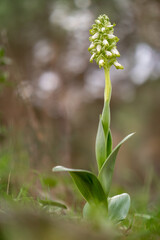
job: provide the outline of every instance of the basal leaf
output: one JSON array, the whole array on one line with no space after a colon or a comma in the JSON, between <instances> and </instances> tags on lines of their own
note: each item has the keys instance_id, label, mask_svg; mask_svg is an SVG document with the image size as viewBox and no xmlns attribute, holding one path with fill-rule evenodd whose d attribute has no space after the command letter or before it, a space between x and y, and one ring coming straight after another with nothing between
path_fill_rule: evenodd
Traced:
<instances>
[{"instance_id":1,"label":"basal leaf","mask_svg":"<svg viewBox=\"0 0 160 240\"><path fill-rule=\"evenodd\" d=\"M112 181L112 179L115 163L116 157L120 148L123 143L131 137L134 133L133 133L131 134L130 134L121 141L114 149L108 157L101 168L100 172L98 177L101 183L106 195L108 196L110 190L110 186Z\"/></svg>"},{"instance_id":2,"label":"basal leaf","mask_svg":"<svg viewBox=\"0 0 160 240\"><path fill-rule=\"evenodd\" d=\"M124 194L117 195L111 198L108 198L108 215L109 219L116 221L120 221L125 219L128 213L130 206L130 196L126 193L122 193Z\"/></svg>"},{"instance_id":3,"label":"basal leaf","mask_svg":"<svg viewBox=\"0 0 160 240\"><path fill-rule=\"evenodd\" d=\"M73 179L76 185L83 196L90 204L94 204L96 205L100 203L105 203L107 207L107 200L101 184L96 176L92 173L88 171L84 170L73 169L67 168L60 166L58 166L52 169L55 172L64 171L69 172Z\"/></svg>"},{"instance_id":4,"label":"basal leaf","mask_svg":"<svg viewBox=\"0 0 160 240\"><path fill-rule=\"evenodd\" d=\"M106 159L106 147L105 138L104 131L102 123L102 118L100 117L98 129L97 133L96 142L95 148L96 156L97 163L99 171L100 171L101 168Z\"/></svg>"}]
</instances>

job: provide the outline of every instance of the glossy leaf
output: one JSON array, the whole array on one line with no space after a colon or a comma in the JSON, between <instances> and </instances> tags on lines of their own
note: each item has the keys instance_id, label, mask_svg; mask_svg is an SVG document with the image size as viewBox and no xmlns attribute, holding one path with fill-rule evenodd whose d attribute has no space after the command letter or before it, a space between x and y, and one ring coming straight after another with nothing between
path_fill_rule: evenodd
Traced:
<instances>
[{"instance_id":1,"label":"glossy leaf","mask_svg":"<svg viewBox=\"0 0 160 240\"><path fill-rule=\"evenodd\" d=\"M117 195L111 198L108 198L108 215L109 219L113 220L114 221L120 221L125 219L128 213L130 206L130 196L126 193L122 193L124 194Z\"/></svg>"},{"instance_id":2,"label":"glossy leaf","mask_svg":"<svg viewBox=\"0 0 160 240\"><path fill-rule=\"evenodd\" d=\"M130 138L134 133L130 134L121 141L115 148L111 153L104 163L100 171L99 176L100 177L98 177L101 183L106 195L108 196L109 193L112 180L113 173L115 164L115 161L119 150L122 144Z\"/></svg>"},{"instance_id":3,"label":"glossy leaf","mask_svg":"<svg viewBox=\"0 0 160 240\"><path fill-rule=\"evenodd\" d=\"M58 166L52 169L54 170L52 171L57 172L62 171L69 172L73 179L76 185L83 196L90 204L94 204L105 203L107 207L107 200L101 184L96 176L92 173L88 171L75 169L66 168L61 166Z\"/></svg>"},{"instance_id":4,"label":"glossy leaf","mask_svg":"<svg viewBox=\"0 0 160 240\"><path fill-rule=\"evenodd\" d=\"M99 171L100 171L100 170L106 159L106 147L105 138L104 131L102 123L102 118L100 117L98 129L97 133L96 142L95 150L96 154L96 158Z\"/></svg>"}]
</instances>

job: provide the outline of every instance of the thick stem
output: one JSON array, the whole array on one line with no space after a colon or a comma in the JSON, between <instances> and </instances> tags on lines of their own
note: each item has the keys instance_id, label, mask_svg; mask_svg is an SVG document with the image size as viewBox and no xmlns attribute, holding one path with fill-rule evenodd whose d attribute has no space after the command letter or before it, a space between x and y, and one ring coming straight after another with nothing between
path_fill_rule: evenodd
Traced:
<instances>
[{"instance_id":1,"label":"thick stem","mask_svg":"<svg viewBox=\"0 0 160 240\"><path fill-rule=\"evenodd\" d=\"M110 78L110 69L107 67L104 68L105 74L105 84L104 99L105 103L107 101L109 103L111 98L111 94L112 88Z\"/></svg>"}]
</instances>

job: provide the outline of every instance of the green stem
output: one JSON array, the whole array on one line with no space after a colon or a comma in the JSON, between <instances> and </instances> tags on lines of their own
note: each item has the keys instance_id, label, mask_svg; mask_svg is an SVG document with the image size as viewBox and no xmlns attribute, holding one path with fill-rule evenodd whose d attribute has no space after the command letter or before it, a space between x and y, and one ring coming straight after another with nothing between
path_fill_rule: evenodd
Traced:
<instances>
[{"instance_id":1,"label":"green stem","mask_svg":"<svg viewBox=\"0 0 160 240\"><path fill-rule=\"evenodd\" d=\"M112 88L110 78L110 69L108 67L104 67L105 75L105 84L104 99L105 103L107 101L109 103L111 98L111 94Z\"/></svg>"}]
</instances>

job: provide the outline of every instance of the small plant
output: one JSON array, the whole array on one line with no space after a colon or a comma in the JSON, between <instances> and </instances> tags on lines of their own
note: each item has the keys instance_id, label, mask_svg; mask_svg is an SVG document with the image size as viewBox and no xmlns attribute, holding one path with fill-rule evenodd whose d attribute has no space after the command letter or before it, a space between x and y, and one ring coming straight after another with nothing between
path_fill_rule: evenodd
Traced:
<instances>
[{"instance_id":1,"label":"small plant","mask_svg":"<svg viewBox=\"0 0 160 240\"><path fill-rule=\"evenodd\" d=\"M85 170L71 169L60 166L54 167L53 170L54 172L65 171L69 172L79 190L87 202L84 207L83 212L83 216L92 219L109 219L118 222L126 218L129 210L130 204L130 196L126 193L121 194L113 197L109 197L110 188L117 154L122 144L131 137L133 133L124 138L112 151L112 137L110 127L110 107L111 89L110 72L110 68L113 64L117 69L123 69L123 66L115 59L121 56L117 49L116 45L119 40L114 34L114 28L115 24L111 24L108 17L105 15L100 15L93 25L90 31L91 35L92 35L89 39L91 44L88 50L92 55L90 59L90 62L96 61L100 68L104 67L105 77L104 104L102 115L100 115L98 130L97 134L95 147L96 157L98 168L98 177L91 172Z\"/></svg>"}]
</instances>

